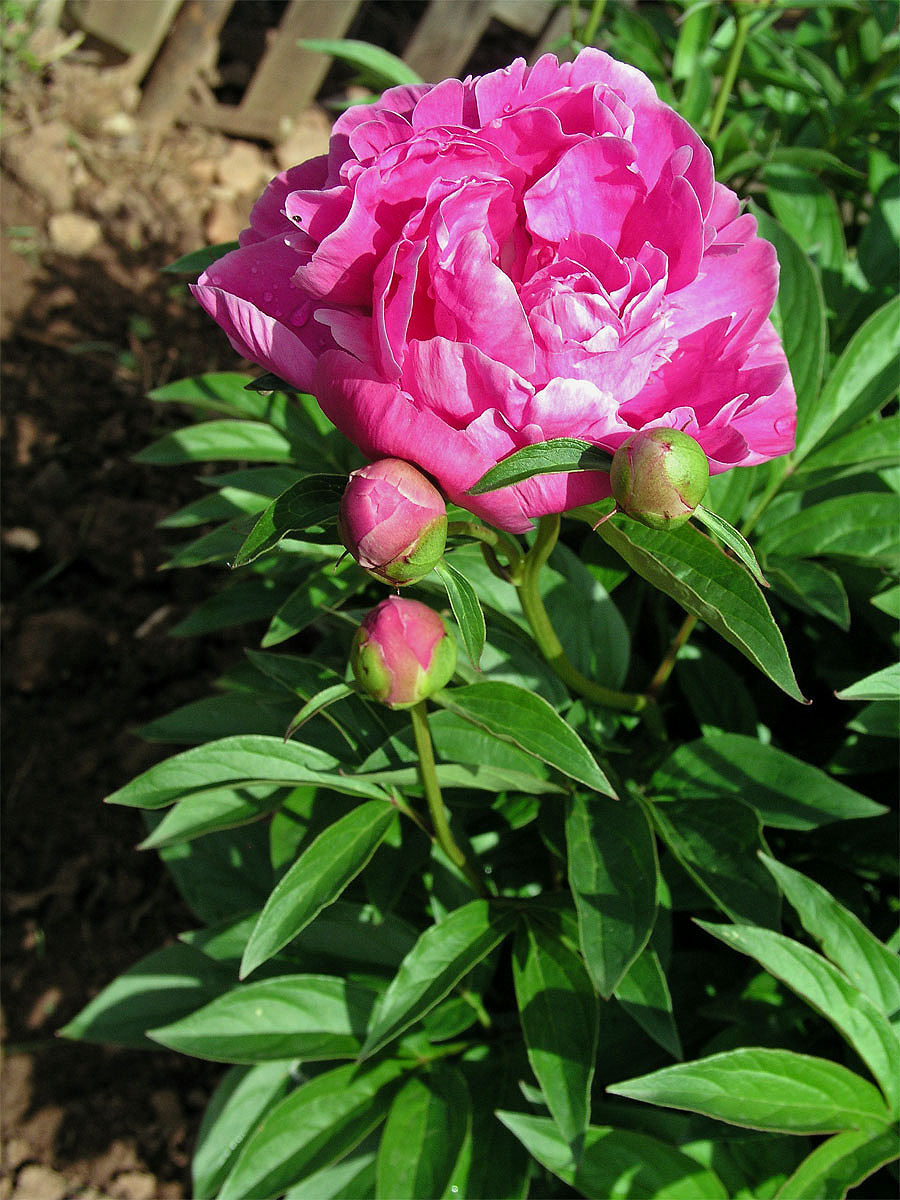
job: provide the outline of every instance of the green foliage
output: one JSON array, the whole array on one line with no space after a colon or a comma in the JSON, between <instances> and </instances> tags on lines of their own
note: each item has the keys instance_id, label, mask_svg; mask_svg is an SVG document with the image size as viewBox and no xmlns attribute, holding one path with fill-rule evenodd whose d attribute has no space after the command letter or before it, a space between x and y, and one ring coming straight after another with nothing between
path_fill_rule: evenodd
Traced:
<instances>
[{"instance_id":1,"label":"green foliage","mask_svg":"<svg viewBox=\"0 0 900 1200\"><path fill-rule=\"evenodd\" d=\"M898 563L898 178L895 160L897 9L858 3L633 5L612 1L575 10L576 31L650 74L667 100L712 140L718 177L754 196L752 212L779 254L782 278L773 318L783 337L799 398L797 450L779 461L714 477L698 524L657 532L601 507L514 539L452 512L447 559L409 592L444 611L465 653L426 716L436 763L430 775L408 716L364 701L345 666L354 627L384 590L341 552L334 527L343 481L361 459L306 397L274 379L223 373L170 383L154 400L186 405L197 421L157 441L138 457L144 464L223 463L199 498L164 521L175 543L168 566L239 565L173 632L181 638L239 626L258 644L218 681L217 692L155 719L142 732L179 750L112 794L111 802L144 810L147 847L162 854L198 925L115 980L61 1032L68 1037L145 1047L156 1043L230 1066L210 1103L194 1153L197 1200L449 1197L813 1198L893 1194L900 1097L900 964L895 900ZM478 493L543 472L609 470L609 459L576 439L556 439L510 456L471 490ZM398 67L370 48L319 46L395 83ZM227 246L173 265L196 272ZM719 87L739 47L735 86Z\"/></svg>"}]
</instances>

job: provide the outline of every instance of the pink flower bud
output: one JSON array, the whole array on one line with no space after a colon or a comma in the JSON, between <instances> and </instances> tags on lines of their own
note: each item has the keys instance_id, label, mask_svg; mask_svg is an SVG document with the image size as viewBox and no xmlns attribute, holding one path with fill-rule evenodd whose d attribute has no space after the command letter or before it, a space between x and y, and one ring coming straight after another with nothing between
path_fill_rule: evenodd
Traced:
<instances>
[{"instance_id":1,"label":"pink flower bud","mask_svg":"<svg viewBox=\"0 0 900 1200\"><path fill-rule=\"evenodd\" d=\"M409 708L440 689L448 682L456 666L457 646L439 614L420 602L399 596L390 596L367 614L354 637L350 661L353 672L361 688L366 694L392 708Z\"/></svg>"},{"instance_id":2,"label":"pink flower bud","mask_svg":"<svg viewBox=\"0 0 900 1200\"><path fill-rule=\"evenodd\" d=\"M702 500L708 487L709 465L705 453L694 438L678 429L657 427L634 434L619 446L613 458L610 473L610 487L620 509L652 529L672 529L686 523Z\"/></svg>"},{"instance_id":3,"label":"pink flower bud","mask_svg":"<svg viewBox=\"0 0 900 1200\"><path fill-rule=\"evenodd\" d=\"M443 555L447 529L446 507L442 496L423 474L410 464L399 459L387 457L352 473L341 501L338 524L340 539L359 564L381 581L396 587L417 582L435 567Z\"/></svg>"}]
</instances>

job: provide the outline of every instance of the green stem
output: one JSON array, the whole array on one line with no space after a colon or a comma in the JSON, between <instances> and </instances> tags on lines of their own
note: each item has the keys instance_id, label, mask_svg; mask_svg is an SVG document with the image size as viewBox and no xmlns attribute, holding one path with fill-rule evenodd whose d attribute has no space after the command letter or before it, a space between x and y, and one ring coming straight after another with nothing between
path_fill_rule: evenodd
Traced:
<instances>
[{"instance_id":1,"label":"green stem","mask_svg":"<svg viewBox=\"0 0 900 1200\"><path fill-rule=\"evenodd\" d=\"M579 40L585 45L589 45L593 44L606 4L606 0L593 0L591 11L588 19L583 29Z\"/></svg>"},{"instance_id":2,"label":"green stem","mask_svg":"<svg viewBox=\"0 0 900 1200\"><path fill-rule=\"evenodd\" d=\"M735 32L707 131L706 132L707 141L713 141L718 135L725 113L727 103L733 89L746 42L751 18L749 10L738 4L735 8Z\"/></svg>"},{"instance_id":3,"label":"green stem","mask_svg":"<svg viewBox=\"0 0 900 1200\"><path fill-rule=\"evenodd\" d=\"M484 885L469 865L462 851L456 843L450 830L438 780L432 742L428 726L426 705L423 699L410 709L414 738L419 760L420 774L436 840L452 863L462 872L480 895L487 894Z\"/></svg>"},{"instance_id":4,"label":"green stem","mask_svg":"<svg viewBox=\"0 0 900 1200\"><path fill-rule=\"evenodd\" d=\"M656 697L671 675L680 649L684 646L697 623L698 618L693 615L688 615L672 640L667 651L647 689L647 695Z\"/></svg>"},{"instance_id":5,"label":"green stem","mask_svg":"<svg viewBox=\"0 0 900 1200\"><path fill-rule=\"evenodd\" d=\"M488 552L485 557L492 571L507 582L516 582L522 569L523 556L519 546L513 538L500 531L487 527L476 521L459 520L448 523L448 536L460 536L469 537L481 543L482 549ZM496 554L497 550L507 558L507 564L505 568L499 563Z\"/></svg>"},{"instance_id":6,"label":"green stem","mask_svg":"<svg viewBox=\"0 0 900 1200\"><path fill-rule=\"evenodd\" d=\"M585 676L569 661L552 625L539 592L538 576L550 555L557 540L560 527L560 516L552 515L540 519L536 541L523 562L522 576L516 588L522 608L541 653L562 681L582 696L604 706L635 713L645 709L648 703L647 696L607 689Z\"/></svg>"}]
</instances>

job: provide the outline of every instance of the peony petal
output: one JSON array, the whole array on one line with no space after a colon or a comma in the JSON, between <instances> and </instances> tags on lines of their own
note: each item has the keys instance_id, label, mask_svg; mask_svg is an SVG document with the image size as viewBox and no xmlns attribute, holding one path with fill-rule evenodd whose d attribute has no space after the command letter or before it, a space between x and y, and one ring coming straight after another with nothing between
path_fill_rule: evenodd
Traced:
<instances>
[{"instance_id":1,"label":"peony petal","mask_svg":"<svg viewBox=\"0 0 900 1200\"><path fill-rule=\"evenodd\" d=\"M262 195L253 206L250 216L250 229L243 232L252 235L245 240L243 234L241 240L242 245L276 236L290 229L290 224L285 215L285 204L289 194L298 189L310 189L323 187L327 170L327 156L323 155L282 172L270 181Z\"/></svg>"},{"instance_id":2,"label":"peony petal","mask_svg":"<svg viewBox=\"0 0 900 1200\"><path fill-rule=\"evenodd\" d=\"M408 342L402 385L420 404L432 410L456 428L463 428L488 409L502 410L517 428L522 424L523 416L534 390L530 384L507 366L490 358L475 346L436 337L426 341L412 340Z\"/></svg>"}]
</instances>

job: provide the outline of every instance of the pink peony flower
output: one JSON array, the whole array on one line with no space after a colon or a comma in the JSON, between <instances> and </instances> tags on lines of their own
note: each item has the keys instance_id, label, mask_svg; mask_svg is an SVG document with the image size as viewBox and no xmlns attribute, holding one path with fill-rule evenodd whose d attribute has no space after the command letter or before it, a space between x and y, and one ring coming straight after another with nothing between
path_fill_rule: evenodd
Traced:
<instances>
[{"instance_id":1,"label":"pink peony flower","mask_svg":"<svg viewBox=\"0 0 900 1200\"><path fill-rule=\"evenodd\" d=\"M766 461L793 448L795 397L784 352L768 316L777 292L777 258L731 190L715 182L710 152L690 127L658 98L645 75L590 47L569 64L547 55L530 68L522 60L483 77L390 89L378 103L345 111L334 127L329 154L278 175L257 203L239 249L213 264L194 288L199 301L227 332L235 350L317 397L325 413L369 458L398 457L417 464L437 480L447 497L509 531L523 531L535 517L608 497L610 480L604 472L543 476L476 498L464 493L487 469L524 445L559 436L579 437L611 451L638 429L675 426L698 440L714 473Z\"/></svg>"}]
</instances>

